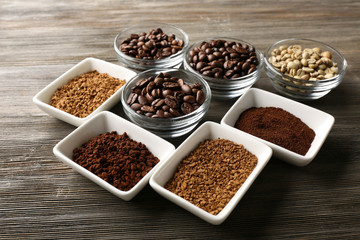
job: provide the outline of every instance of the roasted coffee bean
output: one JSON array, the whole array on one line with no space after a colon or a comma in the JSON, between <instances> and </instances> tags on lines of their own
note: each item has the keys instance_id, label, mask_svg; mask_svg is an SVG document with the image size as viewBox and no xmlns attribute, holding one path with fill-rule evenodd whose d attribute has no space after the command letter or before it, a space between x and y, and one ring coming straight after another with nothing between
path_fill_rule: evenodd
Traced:
<instances>
[{"instance_id":1,"label":"roasted coffee bean","mask_svg":"<svg viewBox=\"0 0 360 240\"><path fill-rule=\"evenodd\" d=\"M181 109L183 113L188 114L194 111L194 110L191 104L186 102L185 102L181 104Z\"/></svg>"},{"instance_id":2,"label":"roasted coffee bean","mask_svg":"<svg viewBox=\"0 0 360 240\"><path fill-rule=\"evenodd\" d=\"M201 61L197 63L196 66L196 70L200 71L202 69L206 66L207 66L207 63Z\"/></svg>"},{"instance_id":3,"label":"roasted coffee bean","mask_svg":"<svg viewBox=\"0 0 360 240\"><path fill-rule=\"evenodd\" d=\"M166 89L162 91L162 96L165 97L168 95L172 95L173 93L173 91L169 89Z\"/></svg>"},{"instance_id":4,"label":"roasted coffee bean","mask_svg":"<svg viewBox=\"0 0 360 240\"><path fill-rule=\"evenodd\" d=\"M182 87L184 84L184 80L182 79L178 79L177 82L180 87Z\"/></svg>"},{"instance_id":5,"label":"roasted coffee bean","mask_svg":"<svg viewBox=\"0 0 360 240\"><path fill-rule=\"evenodd\" d=\"M139 109L142 111L146 112L150 112L154 113L155 112L155 108L152 106L144 105Z\"/></svg>"},{"instance_id":6,"label":"roasted coffee bean","mask_svg":"<svg viewBox=\"0 0 360 240\"><path fill-rule=\"evenodd\" d=\"M137 100L138 96L139 95L135 93L131 93L129 96L128 100L127 101L128 104L131 105Z\"/></svg>"},{"instance_id":7,"label":"roasted coffee bean","mask_svg":"<svg viewBox=\"0 0 360 240\"><path fill-rule=\"evenodd\" d=\"M150 112L146 112L144 115L148 117L152 117L154 114Z\"/></svg>"},{"instance_id":8,"label":"roasted coffee bean","mask_svg":"<svg viewBox=\"0 0 360 240\"><path fill-rule=\"evenodd\" d=\"M147 88L146 88L148 93L151 93L152 89L153 90L155 86L156 85L154 81L150 81L147 86Z\"/></svg>"},{"instance_id":9,"label":"roasted coffee bean","mask_svg":"<svg viewBox=\"0 0 360 240\"><path fill-rule=\"evenodd\" d=\"M133 87L127 101L131 108L139 114L154 118L178 117L189 113L197 109L205 100L205 96L200 83L187 84L186 80L172 76L168 73L160 73L156 76L142 79L136 83L135 87ZM213 71L216 73L224 71L220 68L214 68L209 72Z\"/></svg>"},{"instance_id":10,"label":"roasted coffee bean","mask_svg":"<svg viewBox=\"0 0 360 240\"><path fill-rule=\"evenodd\" d=\"M242 70L247 72L249 70L250 66L249 62L245 62L242 66Z\"/></svg>"},{"instance_id":11,"label":"roasted coffee bean","mask_svg":"<svg viewBox=\"0 0 360 240\"><path fill-rule=\"evenodd\" d=\"M256 67L251 67L248 71L247 75L248 74L250 74L256 70Z\"/></svg>"},{"instance_id":12,"label":"roasted coffee bean","mask_svg":"<svg viewBox=\"0 0 360 240\"><path fill-rule=\"evenodd\" d=\"M179 87L180 87L178 83L172 82L164 82L163 85L164 89L170 89L174 90L175 89L179 89Z\"/></svg>"},{"instance_id":13,"label":"roasted coffee bean","mask_svg":"<svg viewBox=\"0 0 360 240\"><path fill-rule=\"evenodd\" d=\"M178 103L175 97L170 95L167 95L165 99L165 104L169 106L171 108L176 108L178 107Z\"/></svg>"},{"instance_id":14,"label":"roasted coffee bean","mask_svg":"<svg viewBox=\"0 0 360 240\"><path fill-rule=\"evenodd\" d=\"M181 87L181 89L184 93L189 94L192 92L192 89L189 85L185 84Z\"/></svg>"},{"instance_id":15,"label":"roasted coffee bean","mask_svg":"<svg viewBox=\"0 0 360 240\"><path fill-rule=\"evenodd\" d=\"M196 100L195 96L191 95L186 95L183 97L183 101L189 103L194 103Z\"/></svg>"},{"instance_id":16,"label":"roasted coffee bean","mask_svg":"<svg viewBox=\"0 0 360 240\"><path fill-rule=\"evenodd\" d=\"M124 54L141 59L153 60L160 59L167 57L181 51L184 46L184 41L180 39L176 39L176 36L173 34L168 35L164 33L160 28L156 29L152 29L147 33L143 32L139 34L131 34L131 36L123 41L120 45L120 49Z\"/></svg>"},{"instance_id":17,"label":"roasted coffee bean","mask_svg":"<svg viewBox=\"0 0 360 240\"><path fill-rule=\"evenodd\" d=\"M155 98L151 95L152 94L146 93L145 98L147 99L148 103L151 103L154 99Z\"/></svg>"},{"instance_id":18,"label":"roasted coffee bean","mask_svg":"<svg viewBox=\"0 0 360 240\"><path fill-rule=\"evenodd\" d=\"M196 101L200 106L205 100L205 96L202 90L198 90L200 91L197 91L196 96Z\"/></svg>"},{"instance_id":19,"label":"roasted coffee bean","mask_svg":"<svg viewBox=\"0 0 360 240\"><path fill-rule=\"evenodd\" d=\"M215 68L219 68L223 67L223 64L219 61L212 61L211 63L211 67Z\"/></svg>"},{"instance_id":20,"label":"roasted coffee bean","mask_svg":"<svg viewBox=\"0 0 360 240\"><path fill-rule=\"evenodd\" d=\"M176 109L172 108L170 108L169 111L172 115L176 117L181 116L181 115Z\"/></svg>"},{"instance_id":21,"label":"roasted coffee bean","mask_svg":"<svg viewBox=\"0 0 360 240\"><path fill-rule=\"evenodd\" d=\"M161 94L160 89L156 88L157 89L153 89L150 94L152 94L150 95L154 98L158 98L160 95Z\"/></svg>"},{"instance_id":22,"label":"roasted coffee bean","mask_svg":"<svg viewBox=\"0 0 360 240\"><path fill-rule=\"evenodd\" d=\"M167 105L163 105L162 108L165 112L170 110L170 107ZM163 100L165 101L164 98Z\"/></svg>"},{"instance_id":23,"label":"roasted coffee bean","mask_svg":"<svg viewBox=\"0 0 360 240\"><path fill-rule=\"evenodd\" d=\"M147 85L151 80L150 78L145 78L143 79L136 84L136 86L141 87L141 88Z\"/></svg>"},{"instance_id":24,"label":"roasted coffee bean","mask_svg":"<svg viewBox=\"0 0 360 240\"><path fill-rule=\"evenodd\" d=\"M165 82L164 81L163 77L157 77L156 79L155 77L154 84L155 82L156 86L160 87L158 86L163 86L161 85Z\"/></svg>"},{"instance_id":25,"label":"roasted coffee bean","mask_svg":"<svg viewBox=\"0 0 360 240\"><path fill-rule=\"evenodd\" d=\"M203 42L197 47L190 51L189 64L193 69L199 72L203 75L210 77L223 78L228 79L246 75L256 71L259 62L256 55L255 49L251 46L232 41L218 40L212 40L208 42ZM256 67L252 70L252 64ZM222 72L217 69L217 68L221 68Z\"/></svg>"},{"instance_id":26,"label":"roasted coffee bean","mask_svg":"<svg viewBox=\"0 0 360 240\"><path fill-rule=\"evenodd\" d=\"M165 100L163 99L157 98L159 99L155 99L151 104L152 105L157 109L161 108L165 103Z\"/></svg>"},{"instance_id":27,"label":"roasted coffee bean","mask_svg":"<svg viewBox=\"0 0 360 240\"><path fill-rule=\"evenodd\" d=\"M156 115L161 118L165 117L164 116L164 111L160 109L161 110L157 110L156 113Z\"/></svg>"},{"instance_id":28,"label":"roasted coffee bean","mask_svg":"<svg viewBox=\"0 0 360 240\"><path fill-rule=\"evenodd\" d=\"M141 95L139 95L137 99L138 101L138 103L142 104L140 105L144 105L148 104L148 102L145 96Z\"/></svg>"},{"instance_id":29,"label":"roasted coffee bean","mask_svg":"<svg viewBox=\"0 0 360 240\"><path fill-rule=\"evenodd\" d=\"M138 103L133 103L132 105L131 103L131 108L135 111L140 110L143 105L142 105Z\"/></svg>"},{"instance_id":30,"label":"roasted coffee bean","mask_svg":"<svg viewBox=\"0 0 360 240\"><path fill-rule=\"evenodd\" d=\"M205 70L207 71L203 71L202 74L206 76L210 76L209 77L213 76L213 74L211 70Z\"/></svg>"}]
</instances>

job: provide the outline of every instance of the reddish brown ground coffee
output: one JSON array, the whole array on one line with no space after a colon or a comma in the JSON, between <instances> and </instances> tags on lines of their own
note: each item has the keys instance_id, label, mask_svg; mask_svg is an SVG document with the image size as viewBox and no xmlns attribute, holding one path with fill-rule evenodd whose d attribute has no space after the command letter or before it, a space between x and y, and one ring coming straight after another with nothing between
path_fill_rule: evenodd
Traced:
<instances>
[{"instance_id":1,"label":"reddish brown ground coffee","mask_svg":"<svg viewBox=\"0 0 360 240\"><path fill-rule=\"evenodd\" d=\"M128 191L138 183L160 160L152 154L143 143L130 139L126 132L119 136L115 131L111 132L105 133L93 138L88 142L73 150L73 160L80 165L98 176L119 189L124 191Z\"/></svg>"},{"instance_id":2,"label":"reddish brown ground coffee","mask_svg":"<svg viewBox=\"0 0 360 240\"><path fill-rule=\"evenodd\" d=\"M309 149L316 133L297 117L290 113L280 108L270 107L266 107L254 108L256 107L245 110L240 116L235 125L236 128L285 148L298 154L305 155Z\"/></svg>"}]
</instances>

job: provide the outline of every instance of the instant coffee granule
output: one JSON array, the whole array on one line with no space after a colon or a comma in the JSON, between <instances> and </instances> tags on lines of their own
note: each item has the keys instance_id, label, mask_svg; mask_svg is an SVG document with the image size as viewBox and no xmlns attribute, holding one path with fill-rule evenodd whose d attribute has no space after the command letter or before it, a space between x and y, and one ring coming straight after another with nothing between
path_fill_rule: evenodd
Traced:
<instances>
[{"instance_id":1,"label":"instant coffee granule","mask_svg":"<svg viewBox=\"0 0 360 240\"><path fill-rule=\"evenodd\" d=\"M80 118L85 118L95 110L120 88L126 83L126 81L115 78L105 73L100 73L95 70L93 70L78 76L68 81L68 83L57 89L51 98L50 105Z\"/></svg>"},{"instance_id":2,"label":"instant coffee granule","mask_svg":"<svg viewBox=\"0 0 360 240\"><path fill-rule=\"evenodd\" d=\"M202 142L180 163L173 177L166 183L165 188L213 215L217 215L226 205L239 189L257 165L258 158L242 146L229 140L220 138L211 140L209 139Z\"/></svg>"},{"instance_id":3,"label":"instant coffee granule","mask_svg":"<svg viewBox=\"0 0 360 240\"><path fill-rule=\"evenodd\" d=\"M239 117L235 125L236 128L275 144L301 155L305 155L309 149L315 136L315 132L297 117L290 113L280 108L270 107L263 107L257 108L253 107L244 111Z\"/></svg>"},{"instance_id":4,"label":"instant coffee granule","mask_svg":"<svg viewBox=\"0 0 360 240\"><path fill-rule=\"evenodd\" d=\"M128 191L138 183L160 160L152 154L143 143L131 139L125 131L122 135L118 135L116 131L101 134L93 138L89 141L81 146L73 150L73 161L95 174L117 188L123 191Z\"/></svg>"}]
</instances>

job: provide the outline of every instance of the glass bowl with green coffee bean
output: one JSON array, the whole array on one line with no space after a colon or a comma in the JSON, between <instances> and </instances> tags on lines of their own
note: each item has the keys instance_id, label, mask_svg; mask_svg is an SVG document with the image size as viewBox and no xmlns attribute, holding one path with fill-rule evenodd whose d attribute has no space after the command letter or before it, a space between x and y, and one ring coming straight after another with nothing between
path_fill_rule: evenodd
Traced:
<instances>
[{"instance_id":1,"label":"glass bowl with green coffee bean","mask_svg":"<svg viewBox=\"0 0 360 240\"><path fill-rule=\"evenodd\" d=\"M162 137L167 138L179 137L191 131L203 118L209 109L211 98L211 91L209 85L200 77L190 72L180 69L151 69L138 74L125 84L121 100L124 111L127 117L136 124Z\"/></svg>"},{"instance_id":2,"label":"glass bowl with green coffee bean","mask_svg":"<svg viewBox=\"0 0 360 240\"><path fill-rule=\"evenodd\" d=\"M279 93L288 97L299 100L312 100L321 98L327 94L341 83L347 68L347 62L343 56L336 50L327 44L317 41L306 39L299 39L293 38L279 41L269 47L264 53L265 65L265 71L270 79L273 86Z\"/></svg>"},{"instance_id":3,"label":"glass bowl with green coffee bean","mask_svg":"<svg viewBox=\"0 0 360 240\"><path fill-rule=\"evenodd\" d=\"M124 29L119 33L117 35L114 40L114 48L116 56L119 62L130 68L140 71L156 68L179 68L182 63L183 56L185 52L189 42L187 34L181 29L175 26L169 24L153 22L147 22L145 23L137 24Z\"/></svg>"}]
</instances>

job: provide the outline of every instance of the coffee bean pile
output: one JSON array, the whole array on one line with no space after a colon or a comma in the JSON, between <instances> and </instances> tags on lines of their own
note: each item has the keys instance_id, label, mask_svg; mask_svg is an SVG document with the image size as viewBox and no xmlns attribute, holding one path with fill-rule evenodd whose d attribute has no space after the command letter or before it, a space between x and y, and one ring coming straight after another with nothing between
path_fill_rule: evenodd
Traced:
<instances>
[{"instance_id":1,"label":"coffee bean pile","mask_svg":"<svg viewBox=\"0 0 360 240\"><path fill-rule=\"evenodd\" d=\"M205 41L200 44L200 46L193 49L189 52L189 65L198 72L205 76L217 78L232 79L241 77L249 74L255 71L259 62L256 55L255 49L250 45L238 43L233 41L231 42L223 40L212 40L208 42Z\"/></svg>"},{"instance_id":2,"label":"coffee bean pile","mask_svg":"<svg viewBox=\"0 0 360 240\"><path fill-rule=\"evenodd\" d=\"M152 76L139 80L131 90L131 93L128 98L127 102L133 110L140 114L154 118L162 118L177 117L191 113L202 105L205 100L205 95L202 89L202 85L198 83L188 84L182 79L177 77L173 77L168 73L159 73L156 77Z\"/></svg>"},{"instance_id":3,"label":"coffee bean pile","mask_svg":"<svg viewBox=\"0 0 360 240\"><path fill-rule=\"evenodd\" d=\"M139 34L131 34L129 38L125 39L120 46L120 50L125 54L129 56L134 57L138 59L153 60L161 59L177 53L179 51L183 49L184 45L184 40L178 40L174 34L166 35L161 28L160 28L150 30L148 33L143 32Z\"/></svg>"}]
</instances>

